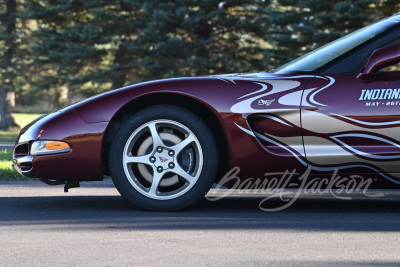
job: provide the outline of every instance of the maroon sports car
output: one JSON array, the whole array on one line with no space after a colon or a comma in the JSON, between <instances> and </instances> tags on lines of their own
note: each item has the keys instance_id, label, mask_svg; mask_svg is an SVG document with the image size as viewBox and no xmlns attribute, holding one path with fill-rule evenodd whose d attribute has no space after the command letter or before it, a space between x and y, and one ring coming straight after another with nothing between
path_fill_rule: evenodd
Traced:
<instances>
[{"instance_id":1,"label":"maroon sports car","mask_svg":"<svg viewBox=\"0 0 400 267\"><path fill-rule=\"evenodd\" d=\"M240 166L242 178L263 177L265 173L280 173L293 168L298 174L312 169L312 175L323 175L338 169L342 175L358 174L373 177L374 188L398 188L400 183L400 72L391 70L400 60L400 13L352 33L268 73L236 74L161 80L134 85L98 95L55 112L38 118L21 130L14 151L14 168L27 177L38 178L49 184L65 184L65 189L77 186L80 181L102 180L104 175L109 175L122 196L137 206L151 210L175 210L187 207L199 201L217 180L235 166Z\"/></svg>"}]
</instances>

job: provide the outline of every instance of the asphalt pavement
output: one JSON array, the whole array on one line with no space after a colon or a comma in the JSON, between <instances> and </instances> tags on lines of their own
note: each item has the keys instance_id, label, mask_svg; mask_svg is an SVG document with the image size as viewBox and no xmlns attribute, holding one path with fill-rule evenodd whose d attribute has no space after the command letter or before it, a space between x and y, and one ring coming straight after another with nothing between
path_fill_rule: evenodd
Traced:
<instances>
[{"instance_id":1,"label":"asphalt pavement","mask_svg":"<svg viewBox=\"0 0 400 267\"><path fill-rule=\"evenodd\" d=\"M394 266L400 264L400 193L396 191L386 192L386 197L372 198L354 194L351 201L340 200L329 195L315 196L301 196L293 205L279 212L267 212L259 210L259 203L265 197L258 195L233 195L214 202L206 200L186 211L165 213L143 211L131 206L118 194L110 180L101 182L83 183L81 188L70 189L70 193L64 193L62 186L47 186L37 181L23 182L0 182L0 266L139 266L172 265L176 266L199 265L218 266L222 265L277 266ZM277 201L270 204L279 206L281 202Z\"/></svg>"}]
</instances>

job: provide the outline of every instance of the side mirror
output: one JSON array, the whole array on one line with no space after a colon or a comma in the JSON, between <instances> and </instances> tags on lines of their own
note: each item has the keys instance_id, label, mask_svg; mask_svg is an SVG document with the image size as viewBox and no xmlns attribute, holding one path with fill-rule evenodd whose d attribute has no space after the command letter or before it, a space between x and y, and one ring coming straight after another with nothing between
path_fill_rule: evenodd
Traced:
<instances>
[{"instance_id":1,"label":"side mirror","mask_svg":"<svg viewBox=\"0 0 400 267\"><path fill-rule=\"evenodd\" d=\"M377 73L380 69L396 64L400 62L400 45L394 45L392 46L384 47L376 50L372 53L364 70L362 73L358 74L357 79L363 80L367 80L373 78Z\"/></svg>"}]
</instances>

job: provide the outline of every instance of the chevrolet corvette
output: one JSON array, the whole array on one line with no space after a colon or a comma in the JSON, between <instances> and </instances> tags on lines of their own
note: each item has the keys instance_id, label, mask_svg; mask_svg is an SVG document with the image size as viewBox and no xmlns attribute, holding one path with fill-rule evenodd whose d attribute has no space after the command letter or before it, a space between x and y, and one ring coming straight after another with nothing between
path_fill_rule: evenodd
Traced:
<instances>
[{"instance_id":1,"label":"chevrolet corvette","mask_svg":"<svg viewBox=\"0 0 400 267\"><path fill-rule=\"evenodd\" d=\"M400 188L400 74L395 65L400 62L400 13L356 31L269 72L220 75L201 77L177 78L141 83L104 93L38 118L22 129L16 143L13 155L14 168L26 177L37 178L48 184L65 184L65 190L78 186L80 181L98 181L110 175L120 194L131 203L144 209L168 211L186 208L201 200L213 185L233 167L239 167L244 179L248 177L263 177L264 173L280 173L293 168L299 173L310 169L313 175L323 175L337 170L342 175L356 174L373 178L373 188Z\"/></svg>"}]
</instances>

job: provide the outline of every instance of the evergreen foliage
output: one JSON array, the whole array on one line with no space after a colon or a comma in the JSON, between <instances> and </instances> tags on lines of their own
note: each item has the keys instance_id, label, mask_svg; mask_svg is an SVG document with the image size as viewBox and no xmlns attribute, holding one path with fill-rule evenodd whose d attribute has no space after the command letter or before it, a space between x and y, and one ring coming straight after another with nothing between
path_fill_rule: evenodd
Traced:
<instances>
[{"instance_id":1,"label":"evergreen foliage","mask_svg":"<svg viewBox=\"0 0 400 267\"><path fill-rule=\"evenodd\" d=\"M75 94L89 95L143 81L182 76L190 76L240 72L268 71L365 25L400 11L400 5L397 0L324 0L174 0L111 0L2 0L15 2L17 7L14 15L7 14L6 3L0 3L0 56L4 57L10 46L5 42L12 42L12 83L7 91L16 91L19 103L29 104L38 99L52 100L61 106L66 99L72 101ZM10 33L5 30L11 21L15 21L15 29ZM8 75L4 59L1 64L3 78Z\"/></svg>"},{"instance_id":2,"label":"evergreen foliage","mask_svg":"<svg viewBox=\"0 0 400 267\"><path fill-rule=\"evenodd\" d=\"M304 54L336 39L344 35L352 32L376 20L376 0L339 1L333 0L277 0L272 2L272 8L267 11L268 17L270 22L270 26L266 32L265 38L271 44L273 48L265 50L264 55L264 64L270 68L279 66Z\"/></svg>"}]
</instances>

